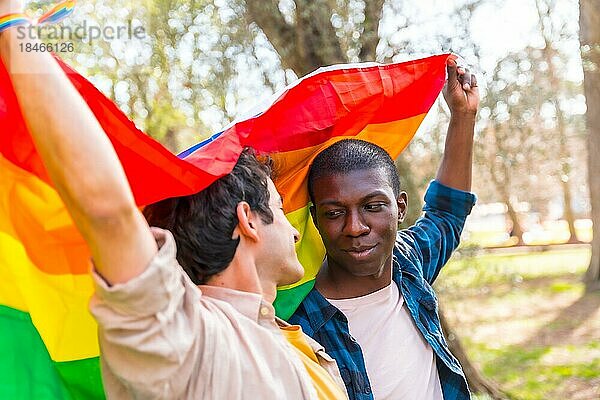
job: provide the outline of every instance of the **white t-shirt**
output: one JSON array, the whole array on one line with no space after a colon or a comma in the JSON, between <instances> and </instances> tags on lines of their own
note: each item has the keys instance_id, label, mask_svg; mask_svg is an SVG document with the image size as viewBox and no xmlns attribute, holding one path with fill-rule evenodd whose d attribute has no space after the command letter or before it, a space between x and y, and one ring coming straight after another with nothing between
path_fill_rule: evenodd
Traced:
<instances>
[{"instance_id":1,"label":"white t-shirt","mask_svg":"<svg viewBox=\"0 0 600 400\"><path fill-rule=\"evenodd\" d=\"M361 297L328 301L345 314L348 320L350 333L361 346L365 361L367 372L375 399L437 400L443 399L435 358L432 348L425 340L412 319L396 284L392 284L373 293Z\"/></svg>"}]
</instances>

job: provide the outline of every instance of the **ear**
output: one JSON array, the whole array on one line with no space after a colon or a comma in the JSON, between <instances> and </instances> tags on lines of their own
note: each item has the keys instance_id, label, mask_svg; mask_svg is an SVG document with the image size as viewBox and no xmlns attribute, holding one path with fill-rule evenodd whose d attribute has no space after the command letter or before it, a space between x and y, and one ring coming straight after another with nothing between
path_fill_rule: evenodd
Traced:
<instances>
[{"instance_id":1,"label":"ear","mask_svg":"<svg viewBox=\"0 0 600 400\"><path fill-rule=\"evenodd\" d=\"M244 237L256 242L259 241L259 236L257 227L258 225L256 220L257 214L253 212L247 202L242 201L237 205L236 209L236 213L238 220L238 224L235 228L233 233L232 238L240 237Z\"/></svg>"},{"instance_id":2,"label":"ear","mask_svg":"<svg viewBox=\"0 0 600 400\"><path fill-rule=\"evenodd\" d=\"M407 193L403 191L402 191L396 199L398 208L398 225L400 225L404 220L406 216L407 212L408 204Z\"/></svg>"}]
</instances>

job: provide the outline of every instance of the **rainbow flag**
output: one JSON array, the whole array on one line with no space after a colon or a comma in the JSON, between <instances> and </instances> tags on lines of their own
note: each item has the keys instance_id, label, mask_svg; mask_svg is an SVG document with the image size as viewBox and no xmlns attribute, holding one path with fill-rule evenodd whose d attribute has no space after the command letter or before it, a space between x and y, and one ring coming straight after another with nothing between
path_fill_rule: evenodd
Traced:
<instances>
[{"instance_id":1,"label":"rainbow flag","mask_svg":"<svg viewBox=\"0 0 600 400\"><path fill-rule=\"evenodd\" d=\"M74 10L76 4L76 0L66 0L54 6L35 21L35 24L39 25L48 24L53 24L57 23L61 21L70 15Z\"/></svg>"},{"instance_id":2,"label":"rainbow flag","mask_svg":"<svg viewBox=\"0 0 600 400\"><path fill-rule=\"evenodd\" d=\"M283 195L285 213L302 235L297 251L307 273L300 283L280 289L276 305L279 316L288 317L311 288L324 255L323 246L309 216L305 180L309 163L321 149L340 139L350 137L359 138L379 144L395 157L406 147L438 95L445 81L445 65L448 54L390 65L362 64L337 66L320 69L287 88L269 103L177 157L138 130L117 107L84 78L59 61L63 69L89 106L111 140L124 167L138 205L143 206L165 198L195 193L231 171L242 149L248 145L273 157L278 170L277 187ZM0 263L0 398L38 399L43 398L104 398L99 370L96 325L86 308L92 289L88 248L77 231L50 181L30 138L4 65L0 65Z\"/></svg>"}]
</instances>

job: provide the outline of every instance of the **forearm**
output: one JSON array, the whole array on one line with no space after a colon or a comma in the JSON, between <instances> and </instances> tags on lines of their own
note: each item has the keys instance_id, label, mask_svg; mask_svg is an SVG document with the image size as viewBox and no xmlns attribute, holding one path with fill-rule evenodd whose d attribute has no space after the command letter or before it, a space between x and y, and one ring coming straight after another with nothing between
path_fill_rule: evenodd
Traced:
<instances>
[{"instance_id":1,"label":"forearm","mask_svg":"<svg viewBox=\"0 0 600 400\"><path fill-rule=\"evenodd\" d=\"M465 191L471 191L472 167L473 145L473 139L475 123L475 114L471 113L465 113L457 116L453 114L450 121L446 138L444 154L436 176L437 181L449 187Z\"/></svg>"},{"instance_id":2,"label":"forearm","mask_svg":"<svg viewBox=\"0 0 600 400\"><path fill-rule=\"evenodd\" d=\"M143 220L137 209L123 169L109 140L89 108L50 54L45 52L21 52L20 43L32 43L32 39L19 39L16 30L10 29L0 34L0 55L8 70L24 118L40 155L57 191L63 200L75 223L90 246L98 269L108 281L114 283L128 279L138 274L143 269L136 260L131 260L134 265L131 270L113 271L110 267L116 257L124 252L115 248L112 255L110 246L130 233L142 235L129 240L131 245L142 244L142 258L147 259L155 244L149 232L143 239Z\"/></svg>"},{"instance_id":3,"label":"forearm","mask_svg":"<svg viewBox=\"0 0 600 400\"><path fill-rule=\"evenodd\" d=\"M469 192L455 190L435 181L430 184L425 195L424 213L413 226L401 232L410 235L412 239L406 242L415 244L422 263L424 276L431 284L441 269L445 265L460 242L460 237L467 217L470 213L476 201L475 195Z\"/></svg>"},{"instance_id":4,"label":"forearm","mask_svg":"<svg viewBox=\"0 0 600 400\"><path fill-rule=\"evenodd\" d=\"M45 52L21 52L19 44L32 41L28 39L19 40L15 29L0 34L0 53L7 68L26 123L55 186L65 202L70 206L87 214L93 214L103 207L102 199L110 199L111 204L133 202L131 195L126 188L123 171L109 141L96 119L51 55ZM44 73L27 72L33 69Z\"/></svg>"}]
</instances>

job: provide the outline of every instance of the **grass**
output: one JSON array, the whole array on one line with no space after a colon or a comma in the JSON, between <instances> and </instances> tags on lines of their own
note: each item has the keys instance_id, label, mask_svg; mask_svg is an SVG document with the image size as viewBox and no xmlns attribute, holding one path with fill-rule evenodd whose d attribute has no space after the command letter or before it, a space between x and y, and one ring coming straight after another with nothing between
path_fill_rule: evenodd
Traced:
<instances>
[{"instance_id":1,"label":"grass","mask_svg":"<svg viewBox=\"0 0 600 400\"><path fill-rule=\"evenodd\" d=\"M458 333L470 357L486 376L494 380L515 399L529 400L556 399L575 400L600 399L600 294L585 294L581 278L589 262L590 253L587 247L568 248L564 250L516 254L480 254L465 248L449 263L436 282L436 287L449 322Z\"/></svg>"},{"instance_id":2,"label":"grass","mask_svg":"<svg viewBox=\"0 0 600 400\"><path fill-rule=\"evenodd\" d=\"M580 248L564 250L557 250L533 253L509 254L496 254L490 253L472 256L473 250L464 248L459 250L442 271L438 280L438 286L442 289L451 287L453 291L458 288L480 288L486 285L505 283L517 283L527 279L542 277L557 277L566 274L580 275L584 273L590 260L591 254L589 248Z\"/></svg>"},{"instance_id":3,"label":"grass","mask_svg":"<svg viewBox=\"0 0 600 400\"><path fill-rule=\"evenodd\" d=\"M593 385L596 379L596 385L600 368L600 359L596 358L590 361L580 362L573 362L558 364L546 364L543 360L554 352L556 348L551 346L547 346L528 349L524 349L519 346L509 346L498 349L477 343L469 343L468 345L474 357L478 357L484 366L483 371L485 375L492 377L497 381L515 398L525 400L540 400L556 398L556 391L568 380L572 379L579 380L581 384ZM581 350L585 350L586 346L581 346Z\"/></svg>"}]
</instances>

